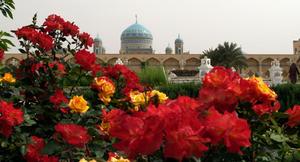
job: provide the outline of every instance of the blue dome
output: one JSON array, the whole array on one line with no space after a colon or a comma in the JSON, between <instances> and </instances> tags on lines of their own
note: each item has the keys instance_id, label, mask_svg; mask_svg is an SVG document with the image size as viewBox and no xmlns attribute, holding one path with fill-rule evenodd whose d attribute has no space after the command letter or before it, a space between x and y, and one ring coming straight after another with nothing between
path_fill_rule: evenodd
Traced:
<instances>
[{"instance_id":1,"label":"blue dome","mask_svg":"<svg viewBox=\"0 0 300 162\"><path fill-rule=\"evenodd\" d=\"M135 39L137 38L140 39L150 39L152 40L153 38L151 32L143 26L137 23L134 24L130 26L122 32L121 39L121 40L128 39L133 39L131 38Z\"/></svg>"}]
</instances>

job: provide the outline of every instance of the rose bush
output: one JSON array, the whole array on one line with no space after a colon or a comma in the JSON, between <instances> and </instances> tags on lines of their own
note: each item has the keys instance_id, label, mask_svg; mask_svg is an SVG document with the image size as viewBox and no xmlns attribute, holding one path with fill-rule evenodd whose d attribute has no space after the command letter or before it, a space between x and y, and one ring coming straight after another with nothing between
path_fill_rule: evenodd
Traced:
<instances>
[{"instance_id":1,"label":"rose bush","mask_svg":"<svg viewBox=\"0 0 300 162\"><path fill-rule=\"evenodd\" d=\"M0 79L0 138L1 142L0 161L25 161L32 162L47 161L51 162L66 161L94 162L99 161L119 162L138 161L202 161L206 162L219 161L299 161L300 149L299 130L300 110L298 105L282 113L276 93L265 84L260 77L243 78L231 70L223 67L215 67L204 77L202 87L199 91L199 98L193 98L182 96L172 100L163 93L140 84L139 79L135 73L123 65L101 66L97 63L96 54L88 52L88 48L92 46L93 41L89 34L80 31L79 27L57 15L50 15L40 27L34 19L32 24L17 29L15 33L20 42L20 52L27 56L17 67L7 67L0 69L3 75ZM90 86L80 87L81 80L88 82Z\"/></svg>"}]
</instances>

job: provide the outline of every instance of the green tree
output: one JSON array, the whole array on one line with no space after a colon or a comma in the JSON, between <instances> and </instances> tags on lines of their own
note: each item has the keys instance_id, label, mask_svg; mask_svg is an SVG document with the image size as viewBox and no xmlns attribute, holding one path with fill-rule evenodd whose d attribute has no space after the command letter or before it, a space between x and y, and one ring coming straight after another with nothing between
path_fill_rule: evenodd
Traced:
<instances>
[{"instance_id":1,"label":"green tree","mask_svg":"<svg viewBox=\"0 0 300 162\"><path fill-rule=\"evenodd\" d=\"M14 0L0 0L0 10L3 16L13 19L12 9L13 10L15 9L15 5L13 1ZM9 46L13 46L13 43L8 39L6 38L13 37L8 33L0 30L0 49L2 49L6 51L7 49L8 51Z\"/></svg>"},{"instance_id":2,"label":"green tree","mask_svg":"<svg viewBox=\"0 0 300 162\"><path fill-rule=\"evenodd\" d=\"M241 47L237 47L239 46L235 43L224 42L224 44L219 44L217 48L213 49L210 48L210 49L203 51L203 55L200 57L202 58L206 56L211 59L211 62L213 66L224 66L229 68L233 67L238 70L248 67L247 62L246 64L246 59L242 51Z\"/></svg>"}]
</instances>

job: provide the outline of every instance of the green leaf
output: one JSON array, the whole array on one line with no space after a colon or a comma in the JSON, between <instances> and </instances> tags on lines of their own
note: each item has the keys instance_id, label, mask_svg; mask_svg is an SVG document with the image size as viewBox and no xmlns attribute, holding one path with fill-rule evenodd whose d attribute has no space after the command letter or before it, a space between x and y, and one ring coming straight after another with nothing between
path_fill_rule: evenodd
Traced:
<instances>
[{"instance_id":1,"label":"green leaf","mask_svg":"<svg viewBox=\"0 0 300 162\"><path fill-rule=\"evenodd\" d=\"M23 49L18 49L21 53L25 53L27 52Z\"/></svg>"},{"instance_id":2,"label":"green leaf","mask_svg":"<svg viewBox=\"0 0 300 162\"><path fill-rule=\"evenodd\" d=\"M23 144L20 148L20 151L22 155L25 155L26 153L26 148Z\"/></svg>"},{"instance_id":3,"label":"green leaf","mask_svg":"<svg viewBox=\"0 0 300 162\"><path fill-rule=\"evenodd\" d=\"M271 139L277 142L284 142L288 140L289 139L283 136L284 135L272 133L270 136Z\"/></svg>"},{"instance_id":4,"label":"green leaf","mask_svg":"<svg viewBox=\"0 0 300 162\"><path fill-rule=\"evenodd\" d=\"M7 14L5 10L1 8L0 8L2 13L6 18L7 16Z\"/></svg>"},{"instance_id":5,"label":"green leaf","mask_svg":"<svg viewBox=\"0 0 300 162\"><path fill-rule=\"evenodd\" d=\"M42 151L43 154L46 154L51 155L55 153L60 151L61 149L59 145L55 142L53 141L49 141L51 142L48 142Z\"/></svg>"},{"instance_id":6,"label":"green leaf","mask_svg":"<svg viewBox=\"0 0 300 162\"><path fill-rule=\"evenodd\" d=\"M9 8L5 8L5 10L8 15L11 19L13 19L13 15L10 9Z\"/></svg>"},{"instance_id":7,"label":"green leaf","mask_svg":"<svg viewBox=\"0 0 300 162\"><path fill-rule=\"evenodd\" d=\"M298 161L300 161L300 151L295 151L293 154L293 158Z\"/></svg>"},{"instance_id":8,"label":"green leaf","mask_svg":"<svg viewBox=\"0 0 300 162\"><path fill-rule=\"evenodd\" d=\"M285 113L279 112L274 112L273 115L274 117L279 118L288 118L289 115Z\"/></svg>"}]
</instances>

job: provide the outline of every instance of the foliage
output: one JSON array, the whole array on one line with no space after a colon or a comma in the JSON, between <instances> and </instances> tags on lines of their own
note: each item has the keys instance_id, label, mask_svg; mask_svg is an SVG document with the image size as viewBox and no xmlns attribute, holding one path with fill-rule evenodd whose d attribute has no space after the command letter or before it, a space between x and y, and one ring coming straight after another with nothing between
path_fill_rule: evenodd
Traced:
<instances>
[{"instance_id":1,"label":"foliage","mask_svg":"<svg viewBox=\"0 0 300 162\"><path fill-rule=\"evenodd\" d=\"M15 5L13 1L14 0L0 0L0 10L2 14L6 17L8 17L12 19L13 19L12 9L13 10L15 9Z\"/></svg>"},{"instance_id":2,"label":"foliage","mask_svg":"<svg viewBox=\"0 0 300 162\"><path fill-rule=\"evenodd\" d=\"M274 90L278 95L279 100L282 106L282 110L286 110L294 105L296 105L300 104L300 97L299 99L300 93L300 85L298 84L280 84L272 88L274 89Z\"/></svg>"},{"instance_id":3,"label":"foliage","mask_svg":"<svg viewBox=\"0 0 300 162\"><path fill-rule=\"evenodd\" d=\"M219 44L217 48L203 51L203 56L201 56L201 58L206 56L211 59L211 64L214 66L224 66L229 68L233 67L238 70L239 69L243 69L247 67L246 59L244 55L243 54L241 47L237 47L239 46L235 43L224 42L224 44Z\"/></svg>"},{"instance_id":4,"label":"foliage","mask_svg":"<svg viewBox=\"0 0 300 162\"><path fill-rule=\"evenodd\" d=\"M138 71L138 75L142 84L148 85L152 87L163 85L165 85L167 82L165 74L162 67L151 67L147 66L139 72Z\"/></svg>"},{"instance_id":5,"label":"foliage","mask_svg":"<svg viewBox=\"0 0 300 162\"><path fill-rule=\"evenodd\" d=\"M180 96L188 96L194 98L198 97L198 92L201 86L201 84L199 83L171 83L166 85L160 86L159 85L158 90L165 93L170 99L174 99Z\"/></svg>"},{"instance_id":6,"label":"foliage","mask_svg":"<svg viewBox=\"0 0 300 162\"><path fill-rule=\"evenodd\" d=\"M12 42L8 39L6 38L10 38L12 37L9 33L1 31L0 32L0 49L3 49L4 51L8 50L9 46L14 46Z\"/></svg>"},{"instance_id":7,"label":"foliage","mask_svg":"<svg viewBox=\"0 0 300 162\"><path fill-rule=\"evenodd\" d=\"M0 0L0 10L3 16L8 17L12 19L13 19L12 9L13 11L15 8L13 0ZM10 46L14 46L12 42L7 38L12 37L9 33L5 32L0 30L0 53L1 55L1 50L7 51L9 47Z\"/></svg>"}]
</instances>

